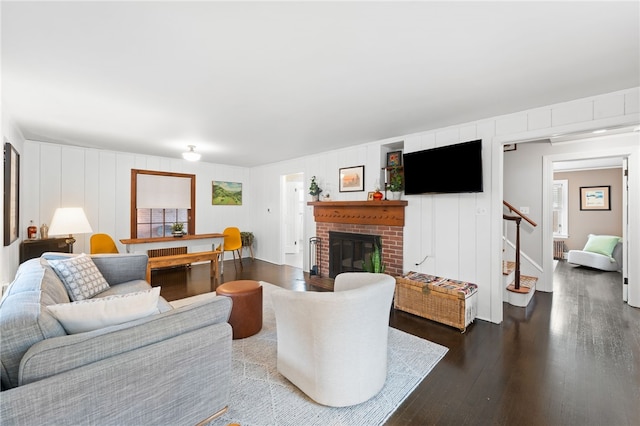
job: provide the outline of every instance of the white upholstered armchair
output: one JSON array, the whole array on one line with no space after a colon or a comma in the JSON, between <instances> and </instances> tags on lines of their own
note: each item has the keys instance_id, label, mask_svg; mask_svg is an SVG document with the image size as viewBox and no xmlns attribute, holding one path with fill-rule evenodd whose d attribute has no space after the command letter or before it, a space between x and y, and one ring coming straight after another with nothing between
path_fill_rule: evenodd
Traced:
<instances>
[{"instance_id":1,"label":"white upholstered armchair","mask_svg":"<svg viewBox=\"0 0 640 426\"><path fill-rule=\"evenodd\" d=\"M299 292L279 289L271 294L277 323L277 367L279 372L306 394L320 404L338 407L359 404L376 395L383 388L387 375L387 344L389 317L396 279L386 274L362 273L342 273L335 278L334 292Z\"/></svg>"}]
</instances>

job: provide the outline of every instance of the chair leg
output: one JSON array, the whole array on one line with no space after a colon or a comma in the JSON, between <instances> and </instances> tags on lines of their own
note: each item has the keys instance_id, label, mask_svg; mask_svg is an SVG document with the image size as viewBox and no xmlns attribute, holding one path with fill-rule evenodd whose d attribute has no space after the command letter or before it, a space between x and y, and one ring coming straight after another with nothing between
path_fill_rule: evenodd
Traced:
<instances>
[{"instance_id":1,"label":"chair leg","mask_svg":"<svg viewBox=\"0 0 640 426\"><path fill-rule=\"evenodd\" d=\"M238 251L239 259L241 267L241 270L243 270L242 256L241 249L236 250Z\"/></svg>"},{"instance_id":2,"label":"chair leg","mask_svg":"<svg viewBox=\"0 0 640 426\"><path fill-rule=\"evenodd\" d=\"M237 266L235 260L236 260L235 257L235 250L232 250L233 259L234 267L237 274Z\"/></svg>"}]
</instances>

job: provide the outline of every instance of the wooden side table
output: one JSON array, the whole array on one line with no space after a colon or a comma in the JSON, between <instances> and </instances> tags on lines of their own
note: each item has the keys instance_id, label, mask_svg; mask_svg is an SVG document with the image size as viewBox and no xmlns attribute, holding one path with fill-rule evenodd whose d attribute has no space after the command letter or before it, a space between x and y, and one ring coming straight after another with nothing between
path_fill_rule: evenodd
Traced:
<instances>
[{"instance_id":1,"label":"wooden side table","mask_svg":"<svg viewBox=\"0 0 640 426\"><path fill-rule=\"evenodd\" d=\"M72 253L72 246L66 243L67 237L60 238L52 238L42 239L24 240L20 243L19 256L19 262L22 263L33 258L39 257L46 252L57 252Z\"/></svg>"}]
</instances>

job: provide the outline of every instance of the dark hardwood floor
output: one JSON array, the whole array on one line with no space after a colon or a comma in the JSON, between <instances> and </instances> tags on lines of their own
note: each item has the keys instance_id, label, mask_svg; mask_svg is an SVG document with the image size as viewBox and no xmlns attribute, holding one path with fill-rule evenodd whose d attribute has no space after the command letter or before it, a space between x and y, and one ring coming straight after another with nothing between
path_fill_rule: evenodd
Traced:
<instances>
[{"instance_id":1,"label":"dark hardwood floor","mask_svg":"<svg viewBox=\"0 0 640 426\"><path fill-rule=\"evenodd\" d=\"M452 328L399 311L392 310L390 326L448 347L449 352L388 420L389 425L640 425L640 309L630 307L623 302L619 274L569 266L561 261L554 276L555 293L537 292L528 308L518 308L505 304L504 322L500 325L478 320L463 334ZM244 258L244 269L236 272L232 261L225 261L223 282L239 279L261 280L287 288L299 290L326 291L332 281L312 279L300 269ZM153 272L152 285L162 285L162 296L171 300L214 290L208 275L208 265L196 265L189 269L178 268Z\"/></svg>"}]
</instances>

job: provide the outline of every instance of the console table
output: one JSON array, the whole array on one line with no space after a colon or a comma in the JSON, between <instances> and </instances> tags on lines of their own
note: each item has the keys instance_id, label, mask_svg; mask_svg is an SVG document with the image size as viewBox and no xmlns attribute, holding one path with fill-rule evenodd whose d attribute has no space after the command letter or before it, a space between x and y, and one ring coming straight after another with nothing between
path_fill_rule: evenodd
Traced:
<instances>
[{"instance_id":1,"label":"console table","mask_svg":"<svg viewBox=\"0 0 640 426\"><path fill-rule=\"evenodd\" d=\"M157 249L161 249L186 246L188 251L190 247L212 244L210 250L176 254L163 255L150 258L147 269L147 281L151 284L151 269L169 266L185 265L194 262L207 261L211 261L211 275L216 283L220 283L220 271L218 265L218 260L221 252L216 250L215 245L217 241L224 240L224 234L218 233L213 233L209 234L202 234L184 235L181 237L164 237L150 238L128 239L121 239L120 242L125 245L128 253L132 253L137 246L147 250Z\"/></svg>"},{"instance_id":2,"label":"console table","mask_svg":"<svg viewBox=\"0 0 640 426\"><path fill-rule=\"evenodd\" d=\"M168 237L146 238L124 239L120 239L121 243L126 246L126 251L130 253L134 252L134 249L139 247L147 250L161 248L166 248L184 246L190 247L194 246L211 244L213 249L215 249L214 245L224 239L224 234L220 233L211 233L207 234L201 234L185 235L181 237Z\"/></svg>"}]
</instances>

